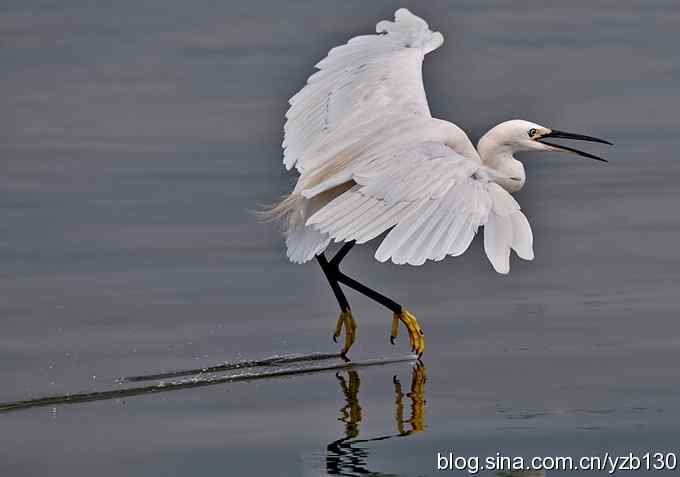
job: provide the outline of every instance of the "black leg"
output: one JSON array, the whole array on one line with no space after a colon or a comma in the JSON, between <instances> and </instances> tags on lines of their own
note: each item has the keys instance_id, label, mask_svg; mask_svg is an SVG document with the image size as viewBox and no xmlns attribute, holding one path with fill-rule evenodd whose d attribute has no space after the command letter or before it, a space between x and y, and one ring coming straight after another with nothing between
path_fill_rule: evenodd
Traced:
<instances>
[{"instance_id":1,"label":"black leg","mask_svg":"<svg viewBox=\"0 0 680 477\"><path fill-rule=\"evenodd\" d=\"M349 306L345 297L338 283L342 283L388 308L395 313L400 313L403 307L389 298L377 292L346 275L339 271L339 265L340 263L355 244L355 241L344 243L342 247L330 261L327 261L323 253L316 257L320 264L343 311L349 310Z\"/></svg>"},{"instance_id":2,"label":"black leg","mask_svg":"<svg viewBox=\"0 0 680 477\"><path fill-rule=\"evenodd\" d=\"M407 328L412 350L420 356L424 350L424 335L415 317L401 306L400 304L346 275L339 270L339 264L344 258L354 245L354 242L347 242L343 246L329 262L323 252L316 257L336 297L342 312L336 326L336 330L333 336L334 342L339 337L343 326L347 329L344 346L341 355L346 359L346 354L353 342L356 327L352 318L348 302L340 286L342 283L391 310L394 314L390 336L390 340L394 345L394 340L397 336L398 324L400 320Z\"/></svg>"},{"instance_id":3,"label":"black leg","mask_svg":"<svg viewBox=\"0 0 680 477\"><path fill-rule=\"evenodd\" d=\"M389 298L385 296L349 277L338 270L335 271L337 281L346 285L358 292L370 298L396 313L402 313L402 306Z\"/></svg>"},{"instance_id":4,"label":"black leg","mask_svg":"<svg viewBox=\"0 0 680 477\"><path fill-rule=\"evenodd\" d=\"M350 310L349 304L343 292L333 271L337 269L337 267L330 264L327 260L324 253L320 253L316 258L322 269L337 300L342 312L346 312Z\"/></svg>"},{"instance_id":5,"label":"black leg","mask_svg":"<svg viewBox=\"0 0 680 477\"><path fill-rule=\"evenodd\" d=\"M346 242L342 247L331 260L330 262L333 266L337 268L340 264L340 263L351 249L352 249L355 244L355 241Z\"/></svg>"}]
</instances>

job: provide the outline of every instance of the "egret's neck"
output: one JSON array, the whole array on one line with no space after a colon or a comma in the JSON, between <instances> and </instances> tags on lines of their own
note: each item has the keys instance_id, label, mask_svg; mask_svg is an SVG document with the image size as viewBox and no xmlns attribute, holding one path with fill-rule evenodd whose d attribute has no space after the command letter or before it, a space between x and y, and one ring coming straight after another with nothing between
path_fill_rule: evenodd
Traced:
<instances>
[{"instance_id":1,"label":"egret's neck","mask_svg":"<svg viewBox=\"0 0 680 477\"><path fill-rule=\"evenodd\" d=\"M497 183L510 192L514 192L519 190L523 187L526 177L523 164L514 158L513 153L516 152L509 144L505 143L496 135L492 129L483 136L479 141L477 147L477 151L484 165L498 172L502 177L496 180Z\"/></svg>"}]
</instances>

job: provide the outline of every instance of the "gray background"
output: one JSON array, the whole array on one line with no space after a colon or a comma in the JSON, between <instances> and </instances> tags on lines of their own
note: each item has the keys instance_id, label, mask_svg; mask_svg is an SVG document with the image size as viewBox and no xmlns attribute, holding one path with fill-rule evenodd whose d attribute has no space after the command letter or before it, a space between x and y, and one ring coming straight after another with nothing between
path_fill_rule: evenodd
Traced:
<instances>
[{"instance_id":1,"label":"gray background","mask_svg":"<svg viewBox=\"0 0 680 477\"><path fill-rule=\"evenodd\" d=\"M275 227L257 224L248 210L282 196L295 181L281 166L282 123L287 98L297 91L327 50L354 35L373 31L375 23L407 5L445 35L445 45L427 58L424 74L433 115L458 123L474 139L502 120L519 117L552 127L609 138L616 147L588 149L612 159L609 165L561 155L523 155L528 184L518 197L535 230L535 261L513 261L509 277L494 274L477 239L463 257L416 268L379 264L371 259L375 244L354 249L344 270L403 302L419 317L427 336L426 431L409 437L361 444L360 468L406 475L431 475L437 450L467 455L570 455L678 449L680 328L677 282L680 260L678 128L680 61L677 50L680 9L676 1L523 2L193 1L42 2L3 0L0 15L0 400L8 401L64 392L110 389L117 376L206 365L234 359L338 349L330 340L337 306L316 264L289 265ZM326 472L327 444L345 435L339 412L346 402L333 373L288 379L228 385L58 408L42 408L0 415L0 473L4 475L318 475ZM393 374L409 384L410 364L362 370L360 438L394 434ZM404 335L394 351L386 339L391 315L365 298L349 294L360 329L352 357L364 358L406 353Z\"/></svg>"}]
</instances>

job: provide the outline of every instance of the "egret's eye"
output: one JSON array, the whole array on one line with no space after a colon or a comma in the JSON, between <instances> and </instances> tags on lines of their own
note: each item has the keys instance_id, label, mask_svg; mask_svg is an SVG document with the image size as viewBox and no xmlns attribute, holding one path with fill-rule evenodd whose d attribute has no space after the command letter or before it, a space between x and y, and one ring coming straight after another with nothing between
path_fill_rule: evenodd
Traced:
<instances>
[{"instance_id":1,"label":"egret's eye","mask_svg":"<svg viewBox=\"0 0 680 477\"><path fill-rule=\"evenodd\" d=\"M532 128L528 131L528 133L530 137L534 137L536 134L538 129Z\"/></svg>"}]
</instances>

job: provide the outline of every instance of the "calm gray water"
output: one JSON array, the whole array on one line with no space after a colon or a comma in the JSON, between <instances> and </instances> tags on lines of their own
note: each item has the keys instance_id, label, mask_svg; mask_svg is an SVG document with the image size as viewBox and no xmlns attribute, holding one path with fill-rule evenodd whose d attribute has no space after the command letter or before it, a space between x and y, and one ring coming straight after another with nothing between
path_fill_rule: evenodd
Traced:
<instances>
[{"instance_id":1,"label":"calm gray water","mask_svg":"<svg viewBox=\"0 0 680 477\"><path fill-rule=\"evenodd\" d=\"M211 386L65 406L47 406L0 414L0 476L106 476L359 475L370 472L411 476L436 474L436 451L466 456L573 456L652 451L679 451L680 415L680 332L678 286L680 255L678 127L680 60L677 49L680 8L675 1L530 2L194 1L40 2L4 0L0 11L0 401L24 400L54 394L119 389L116 377L197 367L284 354L337 351L330 339L338 308L316 264L289 265L275 228L255 223L248 210L277 199L294 181L281 166L282 118L287 102L329 48L373 27L400 6L408 6L446 36L445 46L426 59L425 78L433 114L459 123L474 139L497 122L518 116L560 129L610 138L616 148L588 148L611 159L609 164L556 155L524 155L529 182L518 198L534 226L536 258L533 262L514 261L508 277L494 274L477 239L465 256L415 268L372 261L375 244L353 250L344 270L405 303L420 319L428 338L424 370L406 363ZM403 333L395 350L387 340L391 315L361 296L349 295L360 328L352 358L367 359L407 354Z\"/></svg>"}]
</instances>

